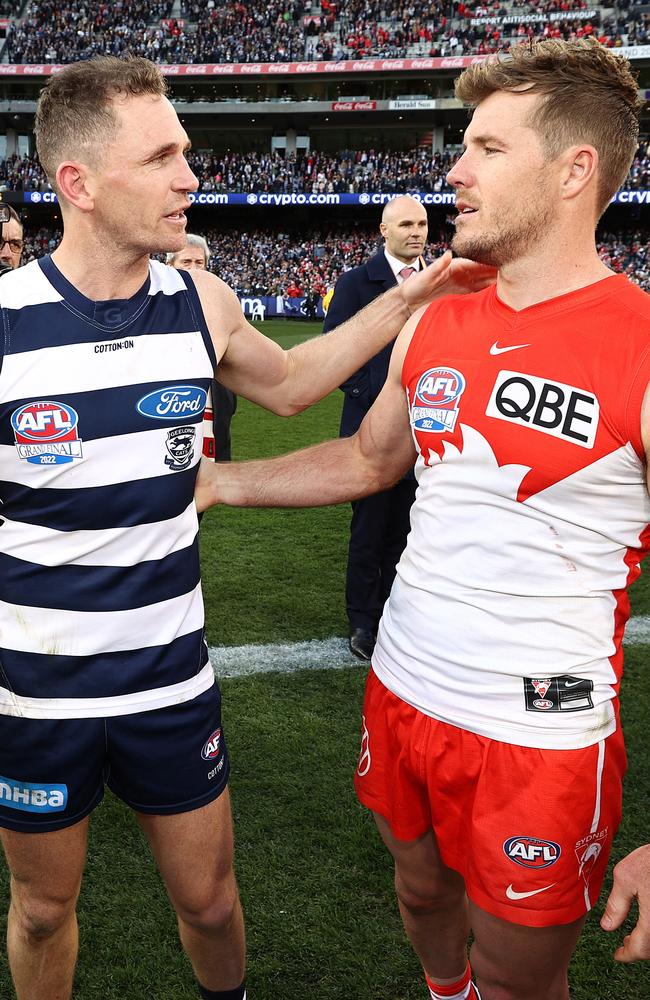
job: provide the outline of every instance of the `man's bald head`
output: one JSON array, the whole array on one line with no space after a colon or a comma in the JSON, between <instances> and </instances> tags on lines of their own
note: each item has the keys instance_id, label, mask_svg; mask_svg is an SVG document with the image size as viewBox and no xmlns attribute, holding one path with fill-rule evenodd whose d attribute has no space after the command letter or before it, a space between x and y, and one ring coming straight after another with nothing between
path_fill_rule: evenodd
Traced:
<instances>
[{"instance_id":1,"label":"man's bald head","mask_svg":"<svg viewBox=\"0 0 650 1000\"><path fill-rule=\"evenodd\" d=\"M389 201L385 203L382 213L382 222L388 222L393 221L398 216L412 213L418 217L422 215L426 218L426 211L420 201L409 195L401 195L393 198Z\"/></svg>"},{"instance_id":2,"label":"man's bald head","mask_svg":"<svg viewBox=\"0 0 650 1000\"><path fill-rule=\"evenodd\" d=\"M384 206L380 227L380 231L385 241L387 251L401 261L408 265L422 254L428 234L428 217L425 209L419 201L408 195L395 197Z\"/></svg>"}]
</instances>

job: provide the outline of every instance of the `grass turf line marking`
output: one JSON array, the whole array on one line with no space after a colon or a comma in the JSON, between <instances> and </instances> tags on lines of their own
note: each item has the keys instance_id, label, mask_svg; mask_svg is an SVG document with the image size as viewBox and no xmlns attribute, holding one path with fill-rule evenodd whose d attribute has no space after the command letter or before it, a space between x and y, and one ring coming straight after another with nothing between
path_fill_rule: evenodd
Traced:
<instances>
[{"instance_id":1,"label":"grass turf line marking","mask_svg":"<svg viewBox=\"0 0 650 1000\"><path fill-rule=\"evenodd\" d=\"M274 672L290 673L302 670L341 669L351 666L363 667L362 662L351 654L345 638L335 637L329 639L304 641L284 644L248 645L233 647L209 646L210 660L218 678L234 678ZM627 625L625 636L625 645L642 645L650 642L650 616L637 616L630 619Z\"/></svg>"},{"instance_id":2,"label":"grass turf line marking","mask_svg":"<svg viewBox=\"0 0 650 1000\"><path fill-rule=\"evenodd\" d=\"M650 616L646 615L642 616L635 616L630 618L626 626L624 641L624 645L642 645L650 642Z\"/></svg>"},{"instance_id":3,"label":"grass turf line marking","mask_svg":"<svg viewBox=\"0 0 650 1000\"><path fill-rule=\"evenodd\" d=\"M209 647L210 658L216 674L219 678L232 677L243 677L263 673L278 672L289 673L301 670L342 669L355 664L361 666L361 661L350 653L346 638L334 637L329 639L304 641L284 644L248 645L233 647Z\"/></svg>"}]
</instances>

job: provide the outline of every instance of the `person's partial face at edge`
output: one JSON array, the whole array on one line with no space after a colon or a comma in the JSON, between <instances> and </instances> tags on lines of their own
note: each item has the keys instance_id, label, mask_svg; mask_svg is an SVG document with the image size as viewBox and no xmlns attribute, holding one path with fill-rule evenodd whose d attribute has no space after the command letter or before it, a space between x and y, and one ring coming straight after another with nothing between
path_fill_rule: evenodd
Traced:
<instances>
[{"instance_id":1,"label":"person's partial face at edge","mask_svg":"<svg viewBox=\"0 0 650 1000\"><path fill-rule=\"evenodd\" d=\"M163 96L146 94L126 97L115 102L119 125L116 138L103 149L96 165L88 170L94 198L94 214L99 225L118 247L141 254L179 251L185 247L186 209L191 205L187 193L197 190L198 182L187 162L185 155L190 146L189 139L170 102Z\"/></svg>"},{"instance_id":2,"label":"person's partial face at edge","mask_svg":"<svg viewBox=\"0 0 650 1000\"><path fill-rule=\"evenodd\" d=\"M559 210L558 166L546 157L539 136L528 124L531 114L540 98L537 94L494 92L478 106L465 133L465 151L447 175L448 183L456 189L456 232L451 246L458 255L498 267L526 256L540 240L546 239Z\"/></svg>"},{"instance_id":3,"label":"person's partial face at edge","mask_svg":"<svg viewBox=\"0 0 650 1000\"><path fill-rule=\"evenodd\" d=\"M206 264L204 252L200 247L194 246L188 246L176 255L171 265L176 268L189 270L194 269L206 269Z\"/></svg>"},{"instance_id":4,"label":"person's partial face at edge","mask_svg":"<svg viewBox=\"0 0 650 1000\"><path fill-rule=\"evenodd\" d=\"M22 252L23 250L23 226L12 217L9 222L2 224L2 245L0 249L0 265L14 269L20 266Z\"/></svg>"}]
</instances>

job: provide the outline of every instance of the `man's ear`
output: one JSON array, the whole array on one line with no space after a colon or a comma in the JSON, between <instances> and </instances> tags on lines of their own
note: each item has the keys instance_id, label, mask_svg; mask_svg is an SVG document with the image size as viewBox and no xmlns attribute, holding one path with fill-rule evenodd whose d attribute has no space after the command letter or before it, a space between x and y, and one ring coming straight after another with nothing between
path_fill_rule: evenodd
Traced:
<instances>
[{"instance_id":1,"label":"man's ear","mask_svg":"<svg viewBox=\"0 0 650 1000\"><path fill-rule=\"evenodd\" d=\"M64 161L58 166L56 174L56 181L57 189L62 197L70 204L85 212L92 211L95 205L94 190L91 173L87 165L79 161Z\"/></svg>"},{"instance_id":2,"label":"man's ear","mask_svg":"<svg viewBox=\"0 0 650 1000\"><path fill-rule=\"evenodd\" d=\"M598 180L599 156L595 147L586 144L579 146L574 146L564 152L561 158L563 160L561 176L561 197L565 199L572 199L581 195L591 185L597 187Z\"/></svg>"}]
</instances>

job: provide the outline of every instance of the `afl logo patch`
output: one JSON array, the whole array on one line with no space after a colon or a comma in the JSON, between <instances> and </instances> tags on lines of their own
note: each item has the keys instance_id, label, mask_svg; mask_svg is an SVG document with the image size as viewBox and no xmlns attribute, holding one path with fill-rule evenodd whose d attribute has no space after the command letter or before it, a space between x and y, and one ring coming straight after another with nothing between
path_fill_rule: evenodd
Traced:
<instances>
[{"instance_id":1,"label":"afl logo patch","mask_svg":"<svg viewBox=\"0 0 650 1000\"><path fill-rule=\"evenodd\" d=\"M532 837L520 836L507 839L503 845L504 852L509 859L520 866L538 869L548 867L556 862L561 854L561 848L557 843Z\"/></svg>"},{"instance_id":2,"label":"afl logo patch","mask_svg":"<svg viewBox=\"0 0 650 1000\"><path fill-rule=\"evenodd\" d=\"M204 760L212 760L219 756L221 749L221 738L222 732L220 727L211 734L201 750L201 755Z\"/></svg>"},{"instance_id":3,"label":"afl logo patch","mask_svg":"<svg viewBox=\"0 0 650 1000\"><path fill-rule=\"evenodd\" d=\"M81 440L78 433L78 414L71 406L55 401L35 401L25 404L13 412L11 420L18 456L31 464L44 465L65 464L82 457Z\"/></svg>"},{"instance_id":4,"label":"afl logo patch","mask_svg":"<svg viewBox=\"0 0 650 1000\"><path fill-rule=\"evenodd\" d=\"M441 433L454 430L458 415L459 402L466 385L464 376L454 368L439 367L430 369L421 375L417 384L411 409L411 422L414 429L418 431Z\"/></svg>"}]
</instances>

